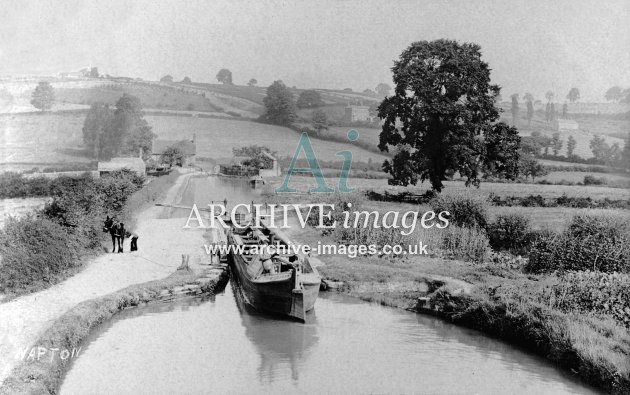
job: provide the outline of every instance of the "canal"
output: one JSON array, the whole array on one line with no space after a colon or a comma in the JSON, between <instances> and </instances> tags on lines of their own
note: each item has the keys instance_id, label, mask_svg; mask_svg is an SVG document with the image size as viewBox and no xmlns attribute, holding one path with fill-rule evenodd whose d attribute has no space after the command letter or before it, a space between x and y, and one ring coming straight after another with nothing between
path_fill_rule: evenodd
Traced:
<instances>
[{"instance_id":1,"label":"canal","mask_svg":"<svg viewBox=\"0 0 630 395\"><path fill-rule=\"evenodd\" d=\"M170 303L153 304L124 311L92 333L84 343L79 357L73 361L61 387L61 394L106 393L305 393L497 393L594 393L590 389L564 373L544 359L485 336L479 332L455 326L436 318L368 303L340 294L322 292L313 312L308 315L306 324L257 313L243 302L237 282L231 281L223 291L210 297L188 299ZM257 199L245 183L232 180L193 178L182 198L182 204L207 204L207 200L241 200L245 202ZM172 214L187 216L186 209Z\"/></svg>"}]
</instances>

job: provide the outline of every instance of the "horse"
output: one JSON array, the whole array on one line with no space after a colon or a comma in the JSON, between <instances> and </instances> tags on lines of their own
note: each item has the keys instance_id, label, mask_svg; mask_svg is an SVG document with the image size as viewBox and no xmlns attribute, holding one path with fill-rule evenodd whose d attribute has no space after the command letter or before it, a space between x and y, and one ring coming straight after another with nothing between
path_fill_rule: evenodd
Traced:
<instances>
[{"instance_id":1,"label":"horse","mask_svg":"<svg viewBox=\"0 0 630 395\"><path fill-rule=\"evenodd\" d=\"M110 233L112 240L112 244L113 248L112 253L116 253L116 245L118 245L118 252L121 253L123 252L123 244L125 235L125 231L124 224L120 223L116 224L113 219L108 216L104 222L103 232Z\"/></svg>"}]
</instances>

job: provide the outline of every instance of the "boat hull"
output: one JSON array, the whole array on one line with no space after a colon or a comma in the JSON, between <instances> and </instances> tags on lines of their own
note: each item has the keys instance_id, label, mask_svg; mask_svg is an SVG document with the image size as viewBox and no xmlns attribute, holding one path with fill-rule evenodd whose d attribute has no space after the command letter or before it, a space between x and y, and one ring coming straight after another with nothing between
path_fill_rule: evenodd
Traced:
<instances>
[{"instance_id":1,"label":"boat hull","mask_svg":"<svg viewBox=\"0 0 630 395\"><path fill-rule=\"evenodd\" d=\"M230 258L230 262L234 273L238 279L245 302L258 310L276 314L285 315L301 321L305 321L306 313L313 309L319 292L319 283L303 283L300 289L294 289L295 279L295 271L292 276L284 280L278 281L257 281L250 278L247 272L246 262L243 257L237 254L231 253Z\"/></svg>"}]
</instances>

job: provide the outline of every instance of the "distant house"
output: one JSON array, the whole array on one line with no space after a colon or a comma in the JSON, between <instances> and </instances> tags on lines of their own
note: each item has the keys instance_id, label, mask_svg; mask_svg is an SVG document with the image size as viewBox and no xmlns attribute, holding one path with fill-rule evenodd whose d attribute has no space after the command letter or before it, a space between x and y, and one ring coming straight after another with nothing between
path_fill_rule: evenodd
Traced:
<instances>
[{"instance_id":1,"label":"distant house","mask_svg":"<svg viewBox=\"0 0 630 395\"><path fill-rule=\"evenodd\" d=\"M116 157L106 161L98 161L98 172L100 176L102 176L112 172L117 171L124 169L127 169L135 172L139 175L144 176L146 175L146 166L144 162L141 158L137 157Z\"/></svg>"},{"instance_id":2,"label":"distant house","mask_svg":"<svg viewBox=\"0 0 630 395\"><path fill-rule=\"evenodd\" d=\"M579 125L575 120L569 119L556 119L553 124L552 126L554 130L559 131L575 131L579 130Z\"/></svg>"},{"instance_id":3,"label":"distant house","mask_svg":"<svg viewBox=\"0 0 630 395\"><path fill-rule=\"evenodd\" d=\"M194 165L196 157L196 136L193 134L192 140L154 140L152 148L152 157L158 164L162 155L169 147L176 147L183 153L183 160L177 163L178 166Z\"/></svg>"},{"instance_id":4,"label":"distant house","mask_svg":"<svg viewBox=\"0 0 630 395\"><path fill-rule=\"evenodd\" d=\"M345 120L349 122L361 122L372 121L369 113L369 106L350 105L350 106L345 107Z\"/></svg>"}]
</instances>

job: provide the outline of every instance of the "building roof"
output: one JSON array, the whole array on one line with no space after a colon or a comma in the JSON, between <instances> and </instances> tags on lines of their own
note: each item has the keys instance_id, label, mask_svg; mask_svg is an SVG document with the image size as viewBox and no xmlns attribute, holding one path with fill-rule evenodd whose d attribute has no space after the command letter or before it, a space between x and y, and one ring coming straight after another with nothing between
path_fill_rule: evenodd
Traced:
<instances>
[{"instance_id":1,"label":"building roof","mask_svg":"<svg viewBox=\"0 0 630 395\"><path fill-rule=\"evenodd\" d=\"M154 154L161 155L166 149L171 147L175 147L179 148L181 152L185 155L196 155L196 144L190 140L154 140L153 143L152 153Z\"/></svg>"},{"instance_id":2,"label":"building roof","mask_svg":"<svg viewBox=\"0 0 630 395\"><path fill-rule=\"evenodd\" d=\"M146 166L144 162L141 158L135 157L115 157L108 161L98 161L98 172L108 172L120 170L124 169L128 169L136 172L144 174L146 170Z\"/></svg>"}]
</instances>

